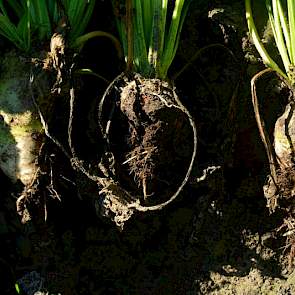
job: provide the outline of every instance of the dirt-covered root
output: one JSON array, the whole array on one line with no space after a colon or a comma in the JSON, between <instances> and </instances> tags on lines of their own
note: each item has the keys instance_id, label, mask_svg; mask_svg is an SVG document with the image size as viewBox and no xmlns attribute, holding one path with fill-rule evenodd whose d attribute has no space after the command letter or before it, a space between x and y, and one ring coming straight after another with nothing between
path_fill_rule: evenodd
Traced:
<instances>
[{"instance_id":1,"label":"dirt-covered root","mask_svg":"<svg viewBox=\"0 0 295 295\"><path fill-rule=\"evenodd\" d=\"M56 97L60 92L60 86L66 80L62 76L62 72L64 65L64 46L61 35L55 34L51 40L50 52L40 52L38 58L28 58L20 57L18 52L9 52L5 54L1 60L0 89L0 114L1 118L0 131L0 167L3 171L13 182L20 181L26 186L32 183L38 169L36 165L40 148L45 139L44 125L48 124L53 112Z\"/></svg>"},{"instance_id":2,"label":"dirt-covered root","mask_svg":"<svg viewBox=\"0 0 295 295\"><path fill-rule=\"evenodd\" d=\"M283 170L279 169L276 172L276 180L270 174L268 177L266 183L263 188L264 192L264 196L266 197L267 201L267 206L272 214L278 208L290 210L292 211L295 210L294 199L295 201L295 171L294 167L290 167Z\"/></svg>"},{"instance_id":3,"label":"dirt-covered root","mask_svg":"<svg viewBox=\"0 0 295 295\"><path fill-rule=\"evenodd\" d=\"M280 210L283 214L284 217L282 222L277 231L279 235L285 238L285 247L284 252L288 260L288 266L290 270L294 268L295 248L295 190L294 192L295 184L294 179L295 173L294 169L292 168L284 170L278 170L276 182L274 182L273 178L269 176L268 179L267 184L264 185L264 194L267 200L267 205L271 213L275 212L276 210Z\"/></svg>"},{"instance_id":4,"label":"dirt-covered root","mask_svg":"<svg viewBox=\"0 0 295 295\"><path fill-rule=\"evenodd\" d=\"M275 164L276 168L275 175L269 175L267 182L264 186L264 194L267 200L267 205L269 208L271 213L278 209L284 212L284 220L278 230L279 233L286 238L286 252L288 256L289 264L290 268L293 264L295 253L295 172L295 124L294 101L290 101L287 105L282 115L277 119L274 130L274 142L273 144L276 163Z\"/></svg>"},{"instance_id":5,"label":"dirt-covered root","mask_svg":"<svg viewBox=\"0 0 295 295\"><path fill-rule=\"evenodd\" d=\"M100 104L99 111L100 126L106 140L106 152L99 166L105 177L99 180L101 191L100 211L105 215L113 214L112 220L116 220L127 212L128 217L124 217L125 222L136 210L143 211L160 209L173 200L179 193L189 178L196 153L196 130L194 122L190 114L180 102L173 88L166 82L156 79L147 79L137 74L128 76L120 75L108 88ZM114 183L117 188L109 193L108 187L114 188ZM120 206L112 206L120 202Z\"/></svg>"},{"instance_id":6,"label":"dirt-covered root","mask_svg":"<svg viewBox=\"0 0 295 295\"><path fill-rule=\"evenodd\" d=\"M114 149L114 154L122 164L118 169L118 173L123 179L130 175L132 176L129 186L142 194L144 200L153 203L153 197L156 203L160 201L158 194L163 195L163 200L165 200L165 192L177 187L185 174L193 148L192 133L186 114L176 107L173 89L165 82L155 79L145 79L139 75L135 75L122 90L120 97L120 108L122 120L126 122L126 129L121 129L124 136L125 151L122 153ZM119 143L117 139L117 134L113 132L114 136L112 142Z\"/></svg>"},{"instance_id":7,"label":"dirt-covered root","mask_svg":"<svg viewBox=\"0 0 295 295\"><path fill-rule=\"evenodd\" d=\"M30 208L29 204L40 203L40 197L38 192L42 191L41 186L45 184L45 192L51 180L47 176L51 174L48 170L43 168L47 165L44 161L46 157L43 147L49 135L48 131L51 127L52 120L56 109L56 101L65 99L64 93L68 98L69 88L69 72L66 66L65 43L61 34L54 34L51 39L50 48L49 52L39 52L38 58L27 58L21 57L15 52L8 52L1 61L1 66L3 70L0 75L0 114L1 118L0 129L0 167L3 171L14 183L18 182L23 185L23 190L20 194L17 204L19 213L24 221L29 220L29 214L26 208ZM43 181L47 177L48 181ZM50 154L50 151L45 152Z\"/></svg>"},{"instance_id":8,"label":"dirt-covered root","mask_svg":"<svg viewBox=\"0 0 295 295\"><path fill-rule=\"evenodd\" d=\"M274 147L277 159L279 166L282 171L290 169L294 167L295 161L295 115L294 110L295 106L293 101L286 105L284 113L280 116L276 122L275 126L274 135Z\"/></svg>"},{"instance_id":9,"label":"dirt-covered root","mask_svg":"<svg viewBox=\"0 0 295 295\"><path fill-rule=\"evenodd\" d=\"M46 215L47 215L45 203L44 196L41 197L41 190L39 189L40 183L40 178L39 173L41 172L37 172L35 178L33 181L30 185L25 186L23 190L17 199L16 204L16 209L18 214L21 218L21 222L24 224L32 220L33 216L35 217L41 213L43 210L43 219L46 220Z\"/></svg>"},{"instance_id":10,"label":"dirt-covered root","mask_svg":"<svg viewBox=\"0 0 295 295\"><path fill-rule=\"evenodd\" d=\"M39 116L35 109L30 92L30 83L29 79L30 71L30 65L20 60L16 52L8 52L1 61L1 65L2 69L0 79L0 113L2 121L0 125L0 166L4 173L15 183L18 179L25 185L30 184L37 170L35 162L40 147L42 143L42 127L39 120Z\"/></svg>"},{"instance_id":11,"label":"dirt-covered root","mask_svg":"<svg viewBox=\"0 0 295 295\"><path fill-rule=\"evenodd\" d=\"M273 142L276 163L271 164L276 167L275 175L270 176L268 182L264 187L264 191L270 207L271 211L275 210L277 206L283 207L285 208L294 206L290 200L294 198L295 194L295 124L294 101L290 101L287 105L283 114L277 119L274 130L274 144Z\"/></svg>"}]
</instances>

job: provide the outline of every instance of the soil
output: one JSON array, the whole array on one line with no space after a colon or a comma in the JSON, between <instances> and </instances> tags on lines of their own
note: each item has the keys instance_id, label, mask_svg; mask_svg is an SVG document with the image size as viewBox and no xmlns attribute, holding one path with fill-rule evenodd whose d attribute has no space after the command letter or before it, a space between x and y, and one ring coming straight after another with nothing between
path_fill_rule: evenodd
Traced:
<instances>
[{"instance_id":1,"label":"soil","mask_svg":"<svg viewBox=\"0 0 295 295\"><path fill-rule=\"evenodd\" d=\"M247 30L244 18L244 1L215 1L193 1L185 23L178 53L170 72L170 77L177 77L174 81L179 98L195 119L198 129L198 150L193 170L188 182L177 199L162 210L151 212L137 212L125 223L123 231L119 230L111 220L100 215L96 207L99 191L97 184L78 171L73 171L71 165L59 148L49 141L47 147L50 152L50 163L54 163L53 176L53 187L61 199L54 198L45 190L47 218L45 223L43 213L30 222L22 225L15 209L17 194L22 188L20 184L13 185L4 174L0 174L1 183L0 224L0 245L2 250L0 256L0 289L3 294L16 294L14 283L17 283L23 294L155 294L295 294L295 275L293 261L289 260L290 247L280 229L286 213L279 209L270 214L263 192L263 186L269 173L266 154L258 132L251 103L250 78L263 67L247 37ZM104 151L97 113L99 101L108 85L93 77L84 77L76 102L76 113L73 124L73 141L80 159L87 165L95 168ZM106 40L97 39L89 42L85 47L79 59L81 67L90 67L110 81L123 70L111 44ZM276 76L270 75L259 81L257 89L268 132L272 134L275 122L285 108L286 94ZM97 1L97 10L88 29L97 28L116 34L110 4L106 1ZM66 146L68 100L59 103L52 132ZM190 60L198 50L207 46L196 59ZM124 182L128 189L138 189L133 183ZM114 154L121 148L112 146ZM181 180L172 175L173 182ZM211 171L208 167L221 167ZM206 177L200 181L204 171ZM209 46L217 43L223 46ZM184 65L190 65L182 72ZM126 177L124 170L120 177ZM263 26L263 14L260 19ZM114 140L121 140L114 135Z\"/></svg>"}]
</instances>

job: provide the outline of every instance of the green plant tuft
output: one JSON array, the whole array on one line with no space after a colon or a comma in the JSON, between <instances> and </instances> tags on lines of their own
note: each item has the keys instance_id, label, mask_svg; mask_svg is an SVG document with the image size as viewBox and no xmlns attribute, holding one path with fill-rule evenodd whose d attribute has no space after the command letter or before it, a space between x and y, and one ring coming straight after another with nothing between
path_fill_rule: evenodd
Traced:
<instances>
[{"instance_id":1,"label":"green plant tuft","mask_svg":"<svg viewBox=\"0 0 295 295\"><path fill-rule=\"evenodd\" d=\"M123 45L126 61L132 64L131 69L147 77L157 77L161 79L166 79L169 68L175 56L178 47L181 31L191 0L177 0L173 1L163 0L146 1L138 0L126 0L126 15L116 15L118 30ZM118 10L119 1L113 0L114 9ZM168 10L169 6L173 6L171 16Z\"/></svg>"},{"instance_id":2,"label":"green plant tuft","mask_svg":"<svg viewBox=\"0 0 295 295\"><path fill-rule=\"evenodd\" d=\"M251 0L245 0L246 16L250 35L257 50L266 66L267 66L275 71L289 83L289 85L294 86L295 82L294 68L295 64L295 0L287 0L283 1L279 0L265 0L266 7L268 14L269 20L274 37L275 43L279 53L284 69L281 69L279 65L274 61L265 48L260 38L255 25L253 17L253 13L251 5Z\"/></svg>"},{"instance_id":3,"label":"green plant tuft","mask_svg":"<svg viewBox=\"0 0 295 295\"><path fill-rule=\"evenodd\" d=\"M77 37L79 37L84 31L89 21L95 6L95 0L10 0L5 1L0 0L0 34L12 42L17 47L22 50L27 52L30 51L35 42L41 42L49 39L54 32L55 28L59 25L63 17L67 17L70 26L69 37L70 44L74 44Z\"/></svg>"}]
</instances>

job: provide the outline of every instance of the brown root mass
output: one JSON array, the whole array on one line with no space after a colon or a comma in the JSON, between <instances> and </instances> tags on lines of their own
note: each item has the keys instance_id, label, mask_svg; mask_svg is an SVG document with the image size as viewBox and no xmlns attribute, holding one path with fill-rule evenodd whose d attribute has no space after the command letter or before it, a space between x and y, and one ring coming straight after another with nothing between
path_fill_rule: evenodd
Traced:
<instances>
[{"instance_id":1,"label":"brown root mass","mask_svg":"<svg viewBox=\"0 0 295 295\"><path fill-rule=\"evenodd\" d=\"M270 212L274 212L278 208L284 211L286 216L282 225L279 230L286 239L286 248L289 249L289 268L292 264L295 256L295 208L294 204L295 198L295 152L294 148L295 140L295 126L294 101L290 101L286 106L285 110L281 116L276 121L274 132L274 150L276 158L276 175L269 176L267 184L264 187L264 192Z\"/></svg>"},{"instance_id":2,"label":"brown root mass","mask_svg":"<svg viewBox=\"0 0 295 295\"><path fill-rule=\"evenodd\" d=\"M56 110L56 101L68 96L69 88L69 71L65 61L71 57L66 55L66 46L64 38L61 34L57 34L52 35L50 46L50 51L46 53L44 58L34 58L27 61L31 63L32 70L27 82L28 86L28 90L27 100L32 106L35 115L41 126L40 132L32 135L36 143L36 148L35 161L36 171L31 177L31 181L25 185L17 200L16 204L18 213L21 217L23 223L28 222L31 218L40 215L46 220L47 216L46 203L46 194L58 199L59 197L53 186L52 171L49 153L46 149L46 136L51 137L48 130L54 118L53 114Z\"/></svg>"},{"instance_id":3,"label":"brown root mass","mask_svg":"<svg viewBox=\"0 0 295 295\"><path fill-rule=\"evenodd\" d=\"M123 115L127 117L128 123L129 134L125 135L125 139L128 147L123 164L128 166L128 173L134 176L135 183L142 190L144 198L152 197L159 186L169 187L173 186L171 177L171 173L167 173L167 167L174 168L179 160L184 161L183 166L187 166L187 159L189 159L191 150L186 151L180 146L188 143L188 135L189 130L184 129L189 127L187 120L182 112L169 108L169 105L173 104L173 94L172 90L168 88L168 84L159 80L150 80L139 77L134 77L136 79L127 84L122 90L120 101L120 109ZM186 172L181 166L182 173ZM193 144L189 144L191 148Z\"/></svg>"},{"instance_id":4,"label":"brown root mass","mask_svg":"<svg viewBox=\"0 0 295 295\"><path fill-rule=\"evenodd\" d=\"M278 205L278 200L280 200L280 206L290 209L294 206L292 201L295 195L295 164L294 160L295 152L294 148L295 140L295 128L294 103L292 100L286 107L284 112L276 121L274 132L274 150L276 162L276 174L269 179L268 184L264 188L265 196L267 197L269 205L271 211L274 211Z\"/></svg>"},{"instance_id":5,"label":"brown root mass","mask_svg":"<svg viewBox=\"0 0 295 295\"><path fill-rule=\"evenodd\" d=\"M139 210L138 206L156 206L167 201L179 187L183 186L192 167L192 160L195 154L194 147L196 139L193 139L192 123L188 117L188 113L180 103L172 87L166 82L156 79L148 79L136 74L129 77L121 76L107 92L100 105L100 124L107 142L108 149L107 154L100 165L103 171L108 171L108 178L111 174L111 182L116 181L116 192L125 192L119 196L112 190L111 194L104 194L100 207L101 213L110 217L121 227L124 222L129 219L133 212L130 208L135 208ZM106 116L104 111L107 105L112 111ZM102 192L106 192L105 184L103 184ZM118 203L121 198L121 207Z\"/></svg>"}]
</instances>

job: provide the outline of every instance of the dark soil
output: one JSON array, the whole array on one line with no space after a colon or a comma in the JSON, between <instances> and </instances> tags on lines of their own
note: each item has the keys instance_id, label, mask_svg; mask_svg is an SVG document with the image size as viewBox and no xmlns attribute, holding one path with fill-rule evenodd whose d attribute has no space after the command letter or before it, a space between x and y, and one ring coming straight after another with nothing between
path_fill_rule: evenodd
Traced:
<instances>
[{"instance_id":1,"label":"dark soil","mask_svg":"<svg viewBox=\"0 0 295 295\"><path fill-rule=\"evenodd\" d=\"M247 37L244 16L244 1L193 1L184 27L179 50L169 75L177 77L175 84L179 98L195 119L198 129L198 153L189 181L177 199L160 211L134 213L121 232L110 219L102 217L98 208L99 186L79 171L74 171L62 152L49 140L48 148L53 169L54 187L62 200L55 199L45 190L48 219L44 222L42 211L39 217L24 225L20 221L15 209L15 203L18 189L1 173L0 238L0 288L1 294L15 294L14 285L16 281L24 294L33 294L37 291L52 294L198 294L295 294L295 277L292 263L287 259L290 248L286 247L286 239L276 229L281 226L285 213L279 209L270 215L262 189L269 171L266 153L260 139L251 104L250 81L253 74L264 68L257 60L256 54ZM111 150L118 159L116 169L119 181L129 190L142 195L144 177L148 175L147 195L153 192L169 190L168 194L160 193L164 200L181 181L187 166L187 155L191 153L191 133L187 119L181 112L171 114L162 101L149 94L149 103L141 93L140 106L131 96L136 77L131 77L124 85L128 95L114 102L118 113L114 113L110 136ZM82 86L77 94L73 140L78 156L93 173L98 171L97 166L105 150L97 114L98 105L107 85L93 77L83 77ZM122 71L121 63L107 40L94 40L85 45L79 61L81 67L89 67L111 81ZM284 94L276 77L270 76L258 83L257 88L268 130L271 135L277 117L284 108ZM88 30L95 28L115 33L109 1L98 1L96 13ZM67 147L66 131L68 115L68 97L57 110L53 133ZM178 130L183 128L182 136L153 149L155 140L164 134L169 139L174 133L161 122L167 122ZM157 165L145 166L143 160L136 165L130 161L125 165L120 164L151 148L150 156ZM189 60L199 49L219 42L223 47L209 47L195 60ZM203 170L210 166L220 167L200 182ZM178 76L178 72L189 63L189 67ZM151 197L146 203L162 201ZM162 184L163 170L167 179ZM162 159L163 151L168 152ZM146 124L139 124L138 119Z\"/></svg>"}]
</instances>

